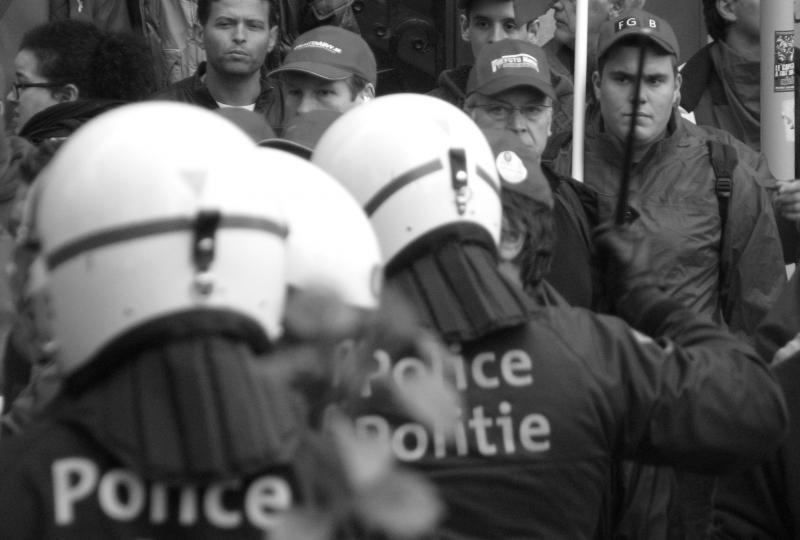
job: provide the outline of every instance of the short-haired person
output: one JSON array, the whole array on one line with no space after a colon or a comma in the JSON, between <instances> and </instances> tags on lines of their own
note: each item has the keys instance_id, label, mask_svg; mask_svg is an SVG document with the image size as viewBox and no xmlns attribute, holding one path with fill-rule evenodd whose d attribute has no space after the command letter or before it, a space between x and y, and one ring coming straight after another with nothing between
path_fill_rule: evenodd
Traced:
<instances>
[{"instance_id":1,"label":"short-haired person","mask_svg":"<svg viewBox=\"0 0 800 540\"><path fill-rule=\"evenodd\" d=\"M200 64L194 74L163 89L153 95L151 99L180 101L194 104L210 109L225 107L239 107L262 113L273 128L283 125L283 103L280 86L268 81L261 72L266 56L275 46L278 31L274 0L198 0L197 7L198 26L197 31L207 59Z\"/></svg>"},{"instance_id":2,"label":"short-haired person","mask_svg":"<svg viewBox=\"0 0 800 540\"><path fill-rule=\"evenodd\" d=\"M592 191L579 182L555 173L546 165L542 167L541 159L552 130L555 90L552 85L547 57L540 47L524 40L506 39L485 45L479 53L472 69L466 89L467 93L464 109L491 140L506 136L511 140L516 140L536 169L541 167L550 184L555 201L553 215L556 240L552 249L550 267L540 272L571 305L597 309L602 298L592 268L591 230L597 225L596 212L596 197Z\"/></svg>"},{"instance_id":3,"label":"short-haired person","mask_svg":"<svg viewBox=\"0 0 800 540\"><path fill-rule=\"evenodd\" d=\"M645 53L643 77L633 144L631 183L626 220L655 239L657 268L667 290L694 310L726 323L734 332L751 337L786 278L770 199L756 172L760 162L757 154L726 132L692 124L678 115L681 76L677 71L677 39L667 21L642 10L634 10L604 24L600 33L598 70L591 77L597 105L588 113L586 131L585 170L592 171L585 182L599 193L601 222L614 216L633 104L631 97L640 49ZM722 228L721 205L715 190L717 179L707 142L719 142L736 155L724 232ZM561 173L569 173L571 146L565 146L553 164Z\"/></svg>"},{"instance_id":4,"label":"short-haired person","mask_svg":"<svg viewBox=\"0 0 800 540\"><path fill-rule=\"evenodd\" d=\"M277 76L284 82L286 96L284 104L288 123L296 116L316 110L328 110L343 113L375 97L377 80L377 68L375 56L367 43L360 35L337 26L320 26L299 36L280 67L270 72L270 77Z\"/></svg>"},{"instance_id":5,"label":"short-haired person","mask_svg":"<svg viewBox=\"0 0 800 540\"><path fill-rule=\"evenodd\" d=\"M546 12L550 4L549 0L460 0L458 6L460 10L459 23L462 39L470 44L473 58L477 58L485 46L504 39L515 39L533 42L535 38L537 19ZM444 70L439 74L436 87L427 94L447 101L462 109L467 93L467 84L472 64L466 64L450 69ZM551 72L559 107L554 110L554 120L557 132L571 127L573 87L570 81Z\"/></svg>"},{"instance_id":6,"label":"short-haired person","mask_svg":"<svg viewBox=\"0 0 800 540\"><path fill-rule=\"evenodd\" d=\"M778 443L786 422L780 391L752 350L708 319L691 312L660 291L649 272L647 256L624 229L607 230L599 235L598 246L618 310L641 332L662 338L654 341L615 318L595 315L585 309L539 305L498 268L499 257L511 257L516 239L502 236L502 212L495 158L483 134L465 114L442 100L415 94L395 94L379 98L345 114L328 129L315 148L312 160L346 186L370 216L386 263L384 286L410 301L422 325L449 346L451 353L425 361L386 339L365 351L370 369L351 411L357 432L385 443L396 457L434 481L447 509L440 538L594 538L601 516L613 460L625 457L652 463L671 463L719 471L753 459ZM422 373L448 379L457 388L459 408L432 430L400 413L374 391L377 380L402 386Z\"/></svg>"},{"instance_id":7,"label":"short-haired person","mask_svg":"<svg viewBox=\"0 0 800 540\"><path fill-rule=\"evenodd\" d=\"M722 323L745 340L752 341L756 329L786 280L782 250L770 198L757 171L760 156L728 133L712 128L693 125L678 114L681 78L677 70L678 43L673 30L665 20L642 10L633 10L603 24L599 34L597 71L591 74L596 103L587 116L584 159L587 184L598 192L600 221L615 219L626 146L634 105L633 92L640 53L645 55L633 142L630 189L624 215L631 227L649 237L654 242L653 267L665 290L691 310ZM698 536L705 527L711 479L690 477L679 479L685 517L691 538ZM712 152L737 158L728 164L731 183L727 198L712 157ZM554 161L555 169L567 175L571 168L571 145L565 146Z\"/></svg>"}]
</instances>

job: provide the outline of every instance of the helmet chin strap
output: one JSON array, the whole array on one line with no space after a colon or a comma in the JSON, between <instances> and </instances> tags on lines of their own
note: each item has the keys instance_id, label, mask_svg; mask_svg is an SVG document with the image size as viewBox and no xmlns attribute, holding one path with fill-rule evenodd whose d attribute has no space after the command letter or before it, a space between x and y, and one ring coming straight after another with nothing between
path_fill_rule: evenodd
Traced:
<instances>
[{"instance_id":1,"label":"helmet chin strap","mask_svg":"<svg viewBox=\"0 0 800 540\"><path fill-rule=\"evenodd\" d=\"M222 336L206 335L182 339L145 349L77 396L67 398L68 421L81 427L101 446L126 466L152 481L219 480L257 473L268 465L283 461L296 449L306 414L286 385L265 375L262 363L268 360L257 357L243 341Z\"/></svg>"}]
</instances>

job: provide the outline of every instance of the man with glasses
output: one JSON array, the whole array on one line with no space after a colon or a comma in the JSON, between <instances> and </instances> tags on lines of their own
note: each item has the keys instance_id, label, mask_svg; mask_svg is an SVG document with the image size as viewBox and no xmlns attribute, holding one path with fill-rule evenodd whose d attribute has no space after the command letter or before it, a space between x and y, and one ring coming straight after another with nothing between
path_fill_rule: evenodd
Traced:
<instances>
[{"instance_id":1,"label":"man with glasses","mask_svg":"<svg viewBox=\"0 0 800 540\"><path fill-rule=\"evenodd\" d=\"M538 28L538 18L548 11L550 0L458 0L459 18L458 24L463 42L469 43L473 57L477 58L485 46L504 39L519 39L536 43ZM472 66L466 64L442 71L439 75L436 86L427 94L447 101L459 107L463 107L467 92L466 88L468 76ZM553 123L557 132L571 127L573 87L571 81L552 72L551 75L558 105L554 111Z\"/></svg>"},{"instance_id":2,"label":"man with glasses","mask_svg":"<svg viewBox=\"0 0 800 540\"><path fill-rule=\"evenodd\" d=\"M553 102L557 94L551 82L549 65L543 49L525 40L507 39L486 45L478 56L469 77L465 110L482 130L489 140L505 137L518 142L521 149L526 152L523 161L537 167L541 167L541 157L550 136L553 119ZM603 305L599 285L591 264L591 230L596 224L596 200L593 192L575 180L558 175L545 166L541 169L549 182L554 198L553 219L557 238L551 254L550 271L544 273L545 279L573 306L599 309Z\"/></svg>"}]
</instances>

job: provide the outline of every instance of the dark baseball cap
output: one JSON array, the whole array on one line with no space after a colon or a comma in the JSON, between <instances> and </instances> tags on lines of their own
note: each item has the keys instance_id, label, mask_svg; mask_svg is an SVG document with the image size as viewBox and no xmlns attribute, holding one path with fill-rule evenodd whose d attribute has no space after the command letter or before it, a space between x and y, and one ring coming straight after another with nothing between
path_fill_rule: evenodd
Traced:
<instances>
[{"instance_id":1,"label":"dark baseball cap","mask_svg":"<svg viewBox=\"0 0 800 540\"><path fill-rule=\"evenodd\" d=\"M327 80L344 80L355 74L373 84L377 82L377 69L375 57L367 42L358 34L340 27L325 25L313 29L299 36L288 53L282 65L272 71L270 75L285 72L296 71L306 73Z\"/></svg>"},{"instance_id":2,"label":"dark baseball cap","mask_svg":"<svg viewBox=\"0 0 800 540\"><path fill-rule=\"evenodd\" d=\"M504 129L492 128L486 128L482 130L492 149L498 174L501 181L501 188L518 193L551 209L554 205L553 195L548 181L541 169L539 161L534 154L532 149L524 145L518 137Z\"/></svg>"},{"instance_id":3,"label":"dark baseball cap","mask_svg":"<svg viewBox=\"0 0 800 540\"><path fill-rule=\"evenodd\" d=\"M535 20L549 10L553 0L459 0L458 8L464 10L470 9L475 2L480 1L486 1L503 2L512 1L514 6L514 13L517 24L526 24Z\"/></svg>"},{"instance_id":4,"label":"dark baseball cap","mask_svg":"<svg viewBox=\"0 0 800 540\"><path fill-rule=\"evenodd\" d=\"M467 85L467 95L476 92L491 96L515 87L534 87L556 100L556 95L551 82L550 70L546 55L542 48L527 41L512 39L505 39L486 45L479 54L469 74Z\"/></svg>"},{"instance_id":5,"label":"dark baseball cap","mask_svg":"<svg viewBox=\"0 0 800 540\"><path fill-rule=\"evenodd\" d=\"M290 152L302 158L309 159L321 136L333 122L341 116L341 112L321 109L296 116L287 126L281 138L276 137L268 138L259 142L259 146L270 147Z\"/></svg>"},{"instance_id":6,"label":"dark baseball cap","mask_svg":"<svg viewBox=\"0 0 800 540\"><path fill-rule=\"evenodd\" d=\"M679 45L675 34L670 24L660 17L639 9L628 11L613 19L603 23L599 31L597 54L599 59L616 43L631 36L641 36L649 40L669 54L679 57Z\"/></svg>"}]
</instances>

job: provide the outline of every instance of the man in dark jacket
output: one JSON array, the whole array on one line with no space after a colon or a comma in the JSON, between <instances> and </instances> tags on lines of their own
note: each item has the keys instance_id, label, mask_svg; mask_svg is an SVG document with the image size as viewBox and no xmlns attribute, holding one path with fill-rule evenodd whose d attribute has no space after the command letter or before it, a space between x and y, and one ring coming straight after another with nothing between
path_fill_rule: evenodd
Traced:
<instances>
[{"instance_id":1,"label":"man in dark jacket","mask_svg":"<svg viewBox=\"0 0 800 540\"><path fill-rule=\"evenodd\" d=\"M199 65L195 74L169 86L153 95L151 99L180 101L194 104L210 109L222 107L239 107L263 113L271 126L277 128L283 125L283 101L279 85L268 81L262 76L262 67L268 54L274 47L278 37L277 16L273 0L246 0L242 3L229 0L199 0L197 12L201 39L207 60Z\"/></svg>"},{"instance_id":2,"label":"man in dark jacket","mask_svg":"<svg viewBox=\"0 0 800 540\"><path fill-rule=\"evenodd\" d=\"M654 239L656 267L668 291L694 311L725 322L731 330L750 340L786 279L783 258L770 197L765 188L770 182L764 159L729 134L718 129L695 125L679 116L677 109L681 78L677 71L677 39L666 21L642 10L633 10L602 26L599 43L599 65L592 78L597 104L587 115L584 168L593 172L586 180L599 194L600 221L612 219L616 210L626 140L630 125L632 81L636 78L638 53L641 47L646 49L640 104L633 146L631 186L625 218ZM718 176L710 154L711 142L720 145L731 158L728 164L732 182L724 231L720 200L715 192ZM570 146L566 146L553 162L555 169L567 175L571 167ZM654 30L643 28L644 23L657 25ZM614 30L622 23L623 31Z\"/></svg>"},{"instance_id":3,"label":"man in dark jacket","mask_svg":"<svg viewBox=\"0 0 800 540\"><path fill-rule=\"evenodd\" d=\"M676 105L680 95L680 76L677 72L678 45L674 32L665 20L642 10L632 10L601 26L598 44L598 67L591 77L597 104L587 117L584 168L593 172L585 180L598 191L600 220L613 220L617 210L627 140L633 113L632 96L640 53L644 55L640 95L634 135L628 199L622 213L627 223L654 241L654 268L667 292L694 312L725 324L742 338L751 341L756 329L786 280L782 250L770 198L765 187L767 180L759 155L730 135L714 128L697 126L679 116ZM682 504L690 538L698 538L704 532L710 500L711 477L679 476ZM716 191L722 187L711 153L727 155L730 180L728 198L721 203ZM562 174L570 172L570 151L565 151L553 163ZM727 219L722 218L727 207Z\"/></svg>"},{"instance_id":4,"label":"man in dark jacket","mask_svg":"<svg viewBox=\"0 0 800 540\"><path fill-rule=\"evenodd\" d=\"M548 59L540 47L523 40L507 39L486 45L480 52L472 69L467 87L466 111L491 141L503 133L517 140L529 155L535 168L541 167L550 184L555 200L553 215L556 239L553 246L551 268L544 270L544 277L573 307L600 308L601 292L592 268L591 230L598 224L596 219L597 205L596 196L591 189L572 179L556 174L547 165L541 166L541 158L552 130L556 92L551 83Z\"/></svg>"},{"instance_id":5,"label":"man in dark jacket","mask_svg":"<svg viewBox=\"0 0 800 540\"><path fill-rule=\"evenodd\" d=\"M592 538L597 528L612 461L620 457L718 471L750 461L781 438L785 419L779 390L752 350L707 319L692 313L658 290L650 274L646 255L624 230L603 232L598 244L617 309L638 331L615 318L594 315L585 310L539 306L498 270L502 220L499 187L492 151L479 129L455 109L423 95L384 96L346 114L322 136L311 159L346 185L370 216L387 262L386 283L411 301L422 324L448 344L452 355L440 355L426 362L391 343L378 343L368 357L373 372L362 382L360 398L351 408L358 432L387 442L397 458L418 468L436 483L449 510L442 536L464 538ZM373 401L379 380L402 386L422 371L452 381L461 399L448 427L440 424L432 430L398 415L392 405ZM659 337L658 342L638 332Z\"/></svg>"}]
</instances>

